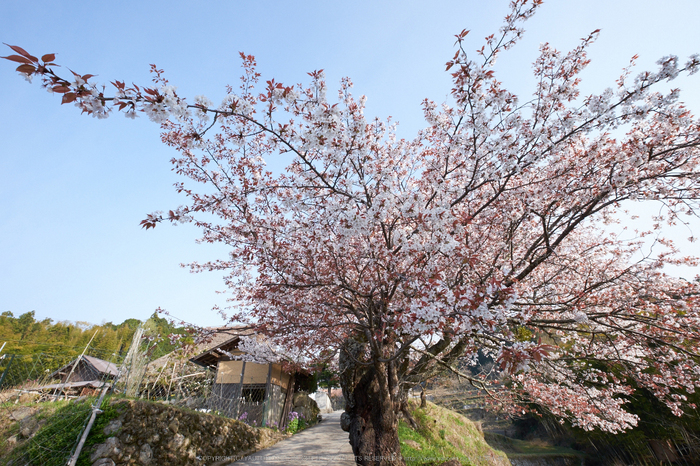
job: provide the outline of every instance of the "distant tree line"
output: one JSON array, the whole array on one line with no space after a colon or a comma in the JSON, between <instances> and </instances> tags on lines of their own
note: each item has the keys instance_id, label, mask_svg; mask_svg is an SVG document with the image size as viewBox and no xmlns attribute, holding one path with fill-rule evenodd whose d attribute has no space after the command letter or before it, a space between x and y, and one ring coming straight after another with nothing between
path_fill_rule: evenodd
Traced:
<instances>
[{"instance_id":1,"label":"distant tree line","mask_svg":"<svg viewBox=\"0 0 700 466\"><path fill-rule=\"evenodd\" d=\"M145 328L145 335L151 342L151 355L157 357L176 349L168 337L172 334L185 334L184 328L175 326L155 313L145 322L133 318L127 319L118 324L108 322L97 325L86 322L55 321L49 317L38 321L34 311L27 312L16 317L11 311L0 313L0 346L5 343L2 353L6 354L27 355L42 353L57 356L72 356L80 353L95 334L90 346L90 354L110 359L119 359L125 355L128 350L135 332L139 325L143 324Z\"/></svg>"}]
</instances>

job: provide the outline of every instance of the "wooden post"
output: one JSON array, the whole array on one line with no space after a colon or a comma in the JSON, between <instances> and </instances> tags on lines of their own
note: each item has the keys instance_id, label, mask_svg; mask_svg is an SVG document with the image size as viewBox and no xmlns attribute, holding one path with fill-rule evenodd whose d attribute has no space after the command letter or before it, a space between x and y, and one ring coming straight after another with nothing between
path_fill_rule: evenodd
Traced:
<instances>
[{"instance_id":1,"label":"wooden post","mask_svg":"<svg viewBox=\"0 0 700 466\"><path fill-rule=\"evenodd\" d=\"M83 447L92 427L94 422L97 415L103 412L100 408L104 399L105 395L109 388L108 384L105 382L103 382L104 386L100 396L98 400L94 406L93 404L91 416L87 425L83 431L79 443L68 464L68 466L75 466Z\"/></svg>"},{"instance_id":2,"label":"wooden post","mask_svg":"<svg viewBox=\"0 0 700 466\"><path fill-rule=\"evenodd\" d=\"M287 425L289 412L293 404L294 387L295 381L295 377L292 373L289 378L285 401L280 421L280 430L284 430Z\"/></svg>"},{"instance_id":3,"label":"wooden post","mask_svg":"<svg viewBox=\"0 0 700 466\"><path fill-rule=\"evenodd\" d=\"M169 362L169 356L166 360L166 361L153 384L151 390L154 391L157 383L162 375L164 371L164 370Z\"/></svg>"},{"instance_id":4,"label":"wooden post","mask_svg":"<svg viewBox=\"0 0 700 466\"><path fill-rule=\"evenodd\" d=\"M175 372L177 366L177 362L174 362L173 368L170 381L168 388L168 390L166 396L166 402L169 403L170 401L169 397L170 395L172 384Z\"/></svg>"},{"instance_id":5,"label":"wooden post","mask_svg":"<svg viewBox=\"0 0 700 466\"><path fill-rule=\"evenodd\" d=\"M268 363L268 371L265 389L263 404L263 408L261 424L264 428L266 426L269 414L271 407L271 399L270 401L271 393L271 381L272 363Z\"/></svg>"},{"instance_id":6,"label":"wooden post","mask_svg":"<svg viewBox=\"0 0 700 466\"><path fill-rule=\"evenodd\" d=\"M12 354L10 359L5 369L0 377L0 390L2 387L3 382L5 378L5 377L9 370L16 355ZM3 358L4 360L4 355ZM18 396L19 398L19 393Z\"/></svg>"},{"instance_id":7,"label":"wooden post","mask_svg":"<svg viewBox=\"0 0 700 466\"><path fill-rule=\"evenodd\" d=\"M134 397L138 391L138 384L135 385L133 378L137 376L138 369L136 360L139 356L140 358L138 349L144 328L140 324L133 335L131 344L126 356L122 362L122 365L120 371L126 374L126 378L124 382L124 394L129 397Z\"/></svg>"},{"instance_id":8,"label":"wooden post","mask_svg":"<svg viewBox=\"0 0 700 466\"><path fill-rule=\"evenodd\" d=\"M111 386L103 381L103 388L99 398L95 405L92 406L92 412L88 423L82 433L81 438L67 466L75 466L87 438L90 432L97 415L104 412L100 409L107 391L117 383L121 375L121 370L119 370Z\"/></svg>"},{"instance_id":9,"label":"wooden post","mask_svg":"<svg viewBox=\"0 0 700 466\"><path fill-rule=\"evenodd\" d=\"M205 408L212 410L212 411L217 410L222 406L221 398L218 394L222 392L222 390L218 383L219 362L217 361L213 382L210 389Z\"/></svg>"},{"instance_id":10,"label":"wooden post","mask_svg":"<svg viewBox=\"0 0 700 466\"><path fill-rule=\"evenodd\" d=\"M242 390L244 379L245 369L246 365L246 361L243 361L240 380L238 397L235 401L235 405L234 416L235 419L238 419L240 415L239 411L240 409L241 400L242 396Z\"/></svg>"}]
</instances>

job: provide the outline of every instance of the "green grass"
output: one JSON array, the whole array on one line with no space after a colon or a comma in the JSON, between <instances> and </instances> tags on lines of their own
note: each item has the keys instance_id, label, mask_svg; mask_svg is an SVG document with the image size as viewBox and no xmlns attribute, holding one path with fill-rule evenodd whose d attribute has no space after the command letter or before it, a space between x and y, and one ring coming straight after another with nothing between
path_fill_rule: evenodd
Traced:
<instances>
[{"instance_id":1,"label":"green grass","mask_svg":"<svg viewBox=\"0 0 700 466\"><path fill-rule=\"evenodd\" d=\"M3 458L3 464L11 463L24 464L35 464L43 466L64 466L86 422L91 411L91 403L95 400L86 400L80 403L68 402L58 402L46 407L35 415L35 421L40 422L45 421L43 425L29 441L24 442L12 451L8 457Z\"/></svg>"},{"instance_id":2,"label":"green grass","mask_svg":"<svg viewBox=\"0 0 700 466\"><path fill-rule=\"evenodd\" d=\"M505 454L490 447L484 440L482 435L473 423L459 414L428 402L427 408L415 408L411 411L418 425L418 430L413 430L402 420L399 424L399 436L401 447L401 452L409 466L431 466L439 464L453 458L457 458L464 465L471 465L475 466L501 464L505 465L509 464Z\"/></svg>"},{"instance_id":3,"label":"green grass","mask_svg":"<svg viewBox=\"0 0 700 466\"><path fill-rule=\"evenodd\" d=\"M91 430L76 464L78 466L89 466L93 463L90 460L91 446L105 442L107 438L103 431L104 427L106 427L108 423L120 415L119 405L114 404L110 402L110 398L105 398L100 408L103 412L97 416Z\"/></svg>"},{"instance_id":4,"label":"green grass","mask_svg":"<svg viewBox=\"0 0 700 466\"><path fill-rule=\"evenodd\" d=\"M89 398L80 402L68 401L48 402L28 405L38 410L33 416L33 422L37 422L41 426L30 440L25 440L20 437L18 445L8 454L0 455L0 464L28 464L46 466L65 466L68 458L78 441L84 427L87 423L92 410L92 404L96 402L96 398ZM113 419L119 416L117 408L109 403L109 399L105 399L101 407L103 413L97 416L85 445L77 463L78 466L89 466L89 447L105 441L106 437L103 432L103 428ZM3 432L3 436L7 437L19 434L21 424L17 422L10 422L10 428Z\"/></svg>"},{"instance_id":5,"label":"green grass","mask_svg":"<svg viewBox=\"0 0 700 466\"><path fill-rule=\"evenodd\" d=\"M402 419L399 424L399 438L401 446L401 452L409 466L434 466L453 458L458 459L464 466L509 465L509 459L528 458L573 458L577 464L584 457L583 453L569 448L552 446L540 441L523 441L488 432L483 433L467 418L456 412L428 403L426 408L421 409L412 404L412 412L418 427L415 431Z\"/></svg>"}]
</instances>

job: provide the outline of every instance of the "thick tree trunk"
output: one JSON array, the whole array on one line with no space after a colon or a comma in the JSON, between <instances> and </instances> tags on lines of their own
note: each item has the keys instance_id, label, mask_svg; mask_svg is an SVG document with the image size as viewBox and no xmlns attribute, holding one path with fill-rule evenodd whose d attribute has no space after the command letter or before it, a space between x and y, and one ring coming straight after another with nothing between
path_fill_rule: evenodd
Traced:
<instances>
[{"instance_id":1,"label":"thick tree trunk","mask_svg":"<svg viewBox=\"0 0 700 466\"><path fill-rule=\"evenodd\" d=\"M396 398L398 391L392 378L392 367L388 364L380 364L369 366L356 364L355 359L347 354L341 354L341 384L346 402L346 409L342 416L341 423L343 429L349 432L349 438L357 464L365 466L387 466L406 465L401 455L398 434L398 415L400 404Z\"/></svg>"}]
</instances>

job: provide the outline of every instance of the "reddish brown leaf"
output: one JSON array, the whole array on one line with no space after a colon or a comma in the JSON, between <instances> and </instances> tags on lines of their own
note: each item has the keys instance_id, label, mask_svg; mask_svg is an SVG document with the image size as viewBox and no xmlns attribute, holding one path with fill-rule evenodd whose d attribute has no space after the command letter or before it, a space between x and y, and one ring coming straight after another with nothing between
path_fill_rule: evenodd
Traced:
<instances>
[{"instance_id":1,"label":"reddish brown leaf","mask_svg":"<svg viewBox=\"0 0 700 466\"><path fill-rule=\"evenodd\" d=\"M52 91L56 93L65 93L69 91L70 90L69 88L65 86L60 85L52 88Z\"/></svg>"},{"instance_id":2,"label":"reddish brown leaf","mask_svg":"<svg viewBox=\"0 0 700 466\"><path fill-rule=\"evenodd\" d=\"M77 96L75 93L71 92L72 93L67 93L63 95L62 102L62 104L64 104L72 102L76 100Z\"/></svg>"},{"instance_id":3,"label":"reddish brown leaf","mask_svg":"<svg viewBox=\"0 0 700 466\"><path fill-rule=\"evenodd\" d=\"M53 54L46 54L41 57L41 59L44 63L48 63L53 61L55 58L55 54L51 53Z\"/></svg>"},{"instance_id":4,"label":"reddish brown leaf","mask_svg":"<svg viewBox=\"0 0 700 466\"><path fill-rule=\"evenodd\" d=\"M156 222L149 219L145 219L140 222L140 225L147 230L150 228L155 228L156 224Z\"/></svg>"},{"instance_id":5,"label":"reddish brown leaf","mask_svg":"<svg viewBox=\"0 0 700 466\"><path fill-rule=\"evenodd\" d=\"M28 64L32 64L32 61L25 57L17 55L9 55L11 56L1 57L0 58L8 59L8 60L20 63Z\"/></svg>"},{"instance_id":6,"label":"reddish brown leaf","mask_svg":"<svg viewBox=\"0 0 700 466\"><path fill-rule=\"evenodd\" d=\"M37 69L33 66L28 64L24 64L17 67L16 70L17 71L21 73L29 74L33 74L36 70Z\"/></svg>"},{"instance_id":7,"label":"reddish brown leaf","mask_svg":"<svg viewBox=\"0 0 700 466\"><path fill-rule=\"evenodd\" d=\"M4 43L13 50L21 55L25 56L33 62L38 62L38 59L27 52L22 48L18 46L14 46Z\"/></svg>"}]
</instances>

